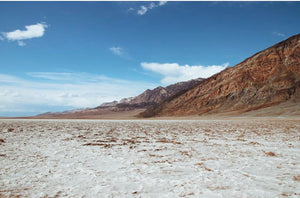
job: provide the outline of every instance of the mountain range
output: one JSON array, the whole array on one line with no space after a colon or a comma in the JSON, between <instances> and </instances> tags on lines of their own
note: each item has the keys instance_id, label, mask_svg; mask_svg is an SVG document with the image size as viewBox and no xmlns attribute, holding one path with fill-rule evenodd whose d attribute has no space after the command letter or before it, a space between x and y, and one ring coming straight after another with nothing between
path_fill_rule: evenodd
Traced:
<instances>
[{"instance_id":1,"label":"mountain range","mask_svg":"<svg viewBox=\"0 0 300 198\"><path fill-rule=\"evenodd\" d=\"M159 86L152 90L148 89L136 97L124 98L119 101L106 102L97 107L93 108L81 109L74 110L61 112L50 112L44 113L34 117L41 118L116 118L123 118L132 117L144 111L148 108L154 107L169 98L184 92L194 87L204 80L203 78L198 78L187 81L180 82L164 87Z\"/></svg>"},{"instance_id":2,"label":"mountain range","mask_svg":"<svg viewBox=\"0 0 300 198\"><path fill-rule=\"evenodd\" d=\"M300 111L299 105L300 91L300 33L262 51L257 53L238 64L233 67L228 68L204 80L198 85L183 93L175 97L172 97L160 104L147 110L141 114L142 117L163 116L180 116L221 114L219 115L235 115L268 108L268 115L280 115L284 114L298 115Z\"/></svg>"},{"instance_id":3,"label":"mountain range","mask_svg":"<svg viewBox=\"0 0 300 198\"><path fill-rule=\"evenodd\" d=\"M166 87L158 87L152 90L147 90L135 97L125 98L119 101L108 102L94 108L68 111L64 112L39 114L36 118L113 118L132 117L138 115L138 117L173 116L204 116L217 115L230 116L235 115L274 116L284 115L291 116L296 116L300 115L300 33L257 53L234 66L226 69L206 79L200 78L184 82L180 82Z\"/></svg>"}]
</instances>

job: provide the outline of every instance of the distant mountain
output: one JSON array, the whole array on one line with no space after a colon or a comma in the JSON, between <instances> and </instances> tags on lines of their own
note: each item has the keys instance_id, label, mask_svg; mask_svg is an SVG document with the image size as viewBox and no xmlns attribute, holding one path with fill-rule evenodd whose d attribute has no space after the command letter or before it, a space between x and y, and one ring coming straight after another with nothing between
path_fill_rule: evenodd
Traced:
<instances>
[{"instance_id":1,"label":"distant mountain","mask_svg":"<svg viewBox=\"0 0 300 198\"><path fill-rule=\"evenodd\" d=\"M196 86L185 92L171 97L162 103L143 112L141 116L145 117L158 116L177 116L200 115L220 114L221 113L238 114L248 112L255 110L259 110L263 113L262 109L267 108L270 116L272 113L272 108L279 112L281 108L274 108L280 104L283 107L289 107L291 111L294 108L299 109L300 91L300 33L292 37L254 55L233 67L228 68L217 74L205 80ZM282 113L289 109L281 109ZM290 103L284 106L283 103Z\"/></svg>"},{"instance_id":2,"label":"distant mountain","mask_svg":"<svg viewBox=\"0 0 300 198\"><path fill-rule=\"evenodd\" d=\"M35 117L40 118L104 118L127 117L132 117L146 110L147 108L152 107L177 94L185 91L199 84L203 79L199 78L183 82L176 83L165 87L160 86L152 90L148 89L141 94L135 97L125 98L119 101L106 102L95 108L91 108L85 109L75 110L60 112L49 112L35 116Z\"/></svg>"},{"instance_id":3,"label":"distant mountain","mask_svg":"<svg viewBox=\"0 0 300 198\"><path fill-rule=\"evenodd\" d=\"M141 94L135 97L125 98L119 101L119 102L115 101L107 103L104 103L98 107L96 108L116 107L123 108L127 107L128 108L132 107L133 108L145 108L158 104L167 99L179 93L187 90L197 85L203 80L205 79L201 78L196 78L198 79L193 79L188 81L180 82L164 87L159 86L152 90L148 89Z\"/></svg>"}]
</instances>

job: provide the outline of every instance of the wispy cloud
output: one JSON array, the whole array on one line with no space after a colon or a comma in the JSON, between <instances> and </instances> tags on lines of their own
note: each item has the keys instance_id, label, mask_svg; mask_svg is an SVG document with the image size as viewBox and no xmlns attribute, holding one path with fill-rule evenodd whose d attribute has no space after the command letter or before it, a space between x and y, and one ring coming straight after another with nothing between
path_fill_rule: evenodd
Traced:
<instances>
[{"instance_id":1,"label":"wispy cloud","mask_svg":"<svg viewBox=\"0 0 300 198\"><path fill-rule=\"evenodd\" d=\"M277 32L273 32L274 35L282 37L285 37L286 35L282 33Z\"/></svg>"},{"instance_id":2,"label":"wispy cloud","mask_svg":"<svg viewBox=\"0 0 300 198\"><path fill-rule=\"evenodd\" d=\"M162 6L166 4L168 2L166 1L159 1L159 6Z\"/></svg>"},{"instance_id":3,"label":"wispy cloud","mask_svg":"<svg viewBox=\"0 0 300 198\"><path fill-rule=\"evenodd\" d=\"M122 56L124 52L122 48L118 46L112 46L114 47L110 47L109 50L114 54L120 56Z\"/></svg>"},{"instance_id":4,"label":"wispy cloud","mask_svg":"<svg viewBox=\"0 0 300 198\"><path fill-rule=\"evenodd\" d=\"M144 15L148 10L149 9L145 6L140 6L140 9L136 12L140 15Z\"/></svg>"},{"instance_id":5,"label":"wispy cloud","mask_svg":"<svg viewBox=\"0 0 300 198\"><path fill-rule=\"evenodd\" d=\"M119 46L112 46L114 47L110 47L109 49L113 54L125 59L129 60L133 59L132 58L128 52L126 50Z\"/></svg>"},{"instance_id":6,"label":"wispy cloud","mask_svg":"<svg viewBox=\"0 0 300 198\"><path fill-rule=\"evenodd\" d=\"M75 80L76 76L75 78L76 75L75 73L65 73L49 72L29 72L25 74L29 75L28 76L36 78L40 78L50 80L62 81L66 81ZM80 74L77 74L78 75L80 76Z\"/></svg>"},{"instance_id":7,"label":"wispy cloud","mask_svg":"<svg viewBox=\"0 0 300 198\"><path fill-rule=\"evenodd\" d=\"M102 103L137 95L146 89L153 88L158 85L152 83L132 81L107 77L103 75L98 75L86 73L64 73L42 72L31 72L27 74L26 79L10 75L0 74L0 116L4 115L7 112L14 112L19 113L23 111L28 113L28 108L24 107L30 107L32 111L41 113L41 107L43 107L43 111L53 111L54 107L62 107L71 109L76 108L96 107Z\"/></svg>"},{"instance_id":8,"label":"wispy cloud","mask_svg":"<svg viewBox=\"0 0 300 198\"><path fill-rule=\"evenodd\" d=\"M131 12L135 10L135 9L131 7L126 11Z\"/></svg>"},{"instance_id":9,"label":"wispy cloud","mask_svg":"<svg viewBox=\"0 0 300 198\"><path fill-rule=\"evenodd\" d=\"M185 65L182 66L177 63L152 63L142 62L141 65L144 69L157 73L163 76L161 82L166 85L173 83L179 82L201 77L202 78L207 78L223 70L227 67L229 66L229 62L222 65L215 65L205 66L199 65L195 66Z\"/></svg>"},{"instance_id":10,"label":"wispy cloud","mask_svg":"<svg viewBox=\"0 0 300 198\"><path fill-rule=\"evenodd\" d=\"M141 7L137 10L137 14L140 15L144 15L150 10L157 7L165 5L167 2L168 1L160 1L157 3L151 2L150 4L146 5L145 5L139 6Z\"/></svg>"},{"instance_id":11,"label":"wispy cloud","mask_svg":"<svg viewBox=\"0 0 300 198\"><path fill-rule=\"evenodd\" d=\"M21 46L25 46L27 44L25 42L20 40L19 42L18 40L18 45Z\"/></svg>"},{"instance_id":12,"label":"wispy cloud","mask_svg":"<svg viewBox=\"0 0 300 198\"><path fill-rule=\"evenodd\" d=\"M42 37L44 35L45 31L45 29L49 26L45 23L36 23L38 24L24 26L26 30L19 30L19 29L9 32L4 32L2 33L3 37L9 41L17 41L19 46L24 46L26 45L24 41L24 40Z\"/></svg>"}]
</instances>

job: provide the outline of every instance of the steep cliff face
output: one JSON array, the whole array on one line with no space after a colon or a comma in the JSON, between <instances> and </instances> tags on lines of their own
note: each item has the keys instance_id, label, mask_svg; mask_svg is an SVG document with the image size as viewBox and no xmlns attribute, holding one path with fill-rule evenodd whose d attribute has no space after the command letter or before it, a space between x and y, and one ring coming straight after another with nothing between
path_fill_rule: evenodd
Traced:
<instances>
[{"instance_id":1,"label":"steep cliff face","mask_svg":"<svg viewBox=\"0 0 300 198\"><path fill-rule=\"evenodd\" d=\"M201 82L200 84L177 97L174 97L157 106L146 111L141 115L146 117L153 116L173 116L196 115L204 115L225 112L245 112L275 105L287 101L297 102L300 97L300 34L292 37L256 54L233 67L227 69Z\"/></svg>"}]
</instances>

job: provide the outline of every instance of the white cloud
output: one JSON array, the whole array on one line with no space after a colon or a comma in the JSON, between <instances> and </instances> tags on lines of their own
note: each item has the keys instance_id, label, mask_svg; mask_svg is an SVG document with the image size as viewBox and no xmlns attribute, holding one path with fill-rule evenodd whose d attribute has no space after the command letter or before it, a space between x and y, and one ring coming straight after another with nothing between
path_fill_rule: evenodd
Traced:
<instances>
[{"instance_id":1,"label":"white cloud","mask_svg":"<svg viewBox=\"0 0 300 198\"><path fill-rule=\"evenodd\" d=\"M110 47L109 50L114 54L125 59L130 60L131 58L130 54L125 50L121 47L117 46L112 46L114 47Z\"/></svg>"},{"instance_id":2,"label":"white cloud","mask_svg":"<svg viewBox=\"0 0 300 198\"><path fill-rule=\"evenodd\" d=\"M140 15L144 15L148 10L148 8L144 6L141 6L139 10L136 12Z\"/></svg>"},{"instance_id":3,"label":"white cloud","mask_svg":"<svg viewBox=\"0 0 300 198\"><path fill-rule=\"evenodd\" d=\"M18 29L10 32L6 32L2 33L3 37L9 41L17 41L19 46L24 46L25 44L25 42L23 40L29 39L42 37L44 35L45 31L45 29L49 26L45 23L37 23L37 24L25 26L25 29L27 30L20 30Z\"/></svg>"},{"instance_id":4,"label":"white cloud","mask_svg":"<svg viewBox=\"0 0 300 198\"><path fill-rule=\"evenodd\" d=\"M148 7L149 9L153 9L154 8L158 6L155 4L156 3L151 2Z\"/></svg>"},{"instance_id":5,"label":"white cloud","mask_svg":"<svg viewBox=\"0 0 300 198\"><path fill-rule=\"evenodd\" d=\"M10 32L4 33L5 37L9 40L13 40L11 41L18 40L30 39L44 36L45 28L49 27L44 23L38 23L34 25L31 25L25 26L26 30L18 30L20 29Z\"/></svg>"},{"instance_id":6,"label":"white cloud","mask_svg":"<svg viewBox=\"0 0 300 198\"><path fill-rule=\"evenodd\" d=\"M144 69L157 73L163 76L161 82L166 85L182 81L184 81L201 77L202 78L207 78L223 70L227 67L229 66L229 62L222 65L218 65L204 66L201 65L195 66L184 65L182 66L177 63L152 63L142 62L141 65Z\"/></svg>"},{"instance_id":7,"label":"white cloud","mask_svg":"<svg viewBox=\"0 0 300 198\"><path fill-rule=\"evenodd\" d=\"M67 109L92 107L96 107L104 102L109 102L115 100L119 100L123 98L138 95L146 89L156 87L156 84L118 79L111 78L101 75L97 75L86 73L63 73L41 72L31 72L26 74L29 80L10 75L0 74L0 116L4 115L7 112L29 112L29 110L35 112L48 111L52 111L56 107L61 107ZM55 109L56 112L59 109Z\"/></svg>"},{"instance_id":8,"label":"white cloud","mask_svg":"<svg viewBox=\"0 0 300 198\"><path fill-rule=\"evenodd\" d=\"M130 12L135 10L135 9L131 7L132 8L130 8L126 11Z\"/></svg>"},{"instance_id":9,"label":"white cloud","mask_svg":"<svg viewBox=\"0 0 300 198\"><path fill-rule=\"evenodd\" d=\"M166 1L159 1L159 6L162 6L166 4L168 2Z\"/></svg>"},{"instance_id":10,"label":"white cloud","mask_svg":"<svg viewBox=\"0 0 300 198\"><path fill-rule=\"evenodd\" d=\"M282 33L277 32L273 32L273 34L274 34L281 37L285 37L286 35Z\"/></svg>"},{"instance_id":11,"label":"white cloud","mask_svg":"<svg viewBox=\"0 0 300 198\"><path fill-rule=\"evenodd\" d=\"M22 41L18 41L18 45L21 46L25 46L26 44L26 43Z\"/></svg>"},{"instance_id":12,"label":"white cloud","mask_svg":"<svg viewBox=\"0 0 300 198\"><path fill-rule=\"evenodd\" d=\"M83 73L66 73L48 72L28 72L27 75L32 77L45 79L49 80L62 81L71 81L71 80L75 81L81 79L82 79L85 74ZM88 80L89 80L89 78L85 79Z\"/></svg>"},{"instance_id":13,"label":"white cloud","mask_svg":"<svg viewBox=\"0 0 300 198\"><path fill-rule=\"evenodd\" d=\"M159 1L159 3L155 4L157 3L151 2L148 6L144 5L140 6L140 8L137 12L138 15L143 15L145 14L150 10L157 7L165 5L167 2L168 1Z\"/></svg>"},{"instance_id":14,"label":"white cloud","mask_svg":"<svg viewBox=\"0 0 300 198\"><path fill-rule=\"evenodd\" d=\"M108 49L112 52L112 53L116 55L121 56L123 55L123 49L120 47L116 46L115 48L115 46Z\"/></svg>"}]
</instances>

